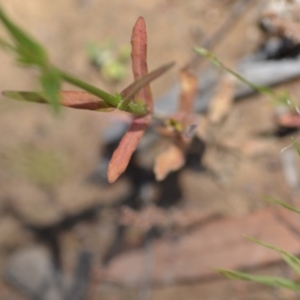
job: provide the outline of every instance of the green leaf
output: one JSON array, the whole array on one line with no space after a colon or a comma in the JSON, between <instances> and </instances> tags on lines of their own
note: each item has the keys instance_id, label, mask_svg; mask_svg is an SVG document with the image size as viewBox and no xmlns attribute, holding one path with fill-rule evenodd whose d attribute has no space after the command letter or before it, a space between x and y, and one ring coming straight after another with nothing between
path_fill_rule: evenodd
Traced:
<instances>
[{"instance_id":1,"label":"green leaf","mask_svg":"<svg viewBox=\"0 0 300 300\"><path fill-rule=\"evenodd\" d=\"M270 249L274 250L279 253L286 262L293 268L296 273L300 275L300 259L299 259L295 256L294 255L283 250L274 246L267 244L251 237L247 236L246 236L248 239L260 245Z\"/></svg>"},{"instance_id":2,"label":"green leaf","mask_svg":"<svg viewBox=\"0 0 300 300\"><path fill-rule=\"evenodd\" d=\"M260 276L252 275L242 272L235 271L224 269L216 269L217 271L226 277L230 279L237 279L255 282L261 283L262 284L271 286L276 287L288 288L288 289L296 291L300 291L300 285L292 281L285 279L286 278L267 276Z\"/></svg>"},{"instance_id":3,"label":"green leaf","mask_svg":"<svg viewBox=\"0 0 300 300\"><path fill-rule=\"evenodd\" d=\"M297 213L300 214L300 210L297 209L291 206L286 203L271 197L265 196L264 198L268 201L272 203L274 203L283 207L289 210Z\"/></svg>"},{"instance_id":4,"label":"green leaf","mask_svg":"<svg viewBox=\"0 0 300 300\"><path fill-rule=\"evenodd\" d=\"M57 112L59 111L60 103L60 93L61 79L60 74L57 70L53 68L49 68L44 71L40 78L43 89L42 95L43 94L49 100L50 104L52 104L54 111Z\"/></svg>"},{"instance_id":5,"label":"green leaf","mask_svg":"<svg viewBox=\"0 0 300 300\"><path fill-rule=\"evenodd\" d=\"M15 51L19 56L18 61L31 64L36 64L40 66L45 66L48 64L48 60L47 55L45 51L42 46L41 46L32 38L20 28L11 21L4 12L0 6L0 20L9 32L13 39L15 43Z\"/></svg>"}]
</instances>

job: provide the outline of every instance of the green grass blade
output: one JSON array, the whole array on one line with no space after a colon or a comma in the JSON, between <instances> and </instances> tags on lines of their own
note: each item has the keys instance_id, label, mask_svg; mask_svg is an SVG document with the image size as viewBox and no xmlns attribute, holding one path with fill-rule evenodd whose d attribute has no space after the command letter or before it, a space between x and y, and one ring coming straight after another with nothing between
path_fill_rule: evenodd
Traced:
<instances>
[{"instance_id":1,"label":"green grass blade","mask_svg":"<svg viewBox=\"0 0 300 300\"><path fill-rule=\"evenodd\" d=\"M300 214L300 210L297 209L292 206L291 206L286 203L271 197L265 196L267 197L264 197L266 200L270 202L281 206L282 207L283 207L289 210L297 213Z\"/></svg>"},{"instance_id":2,"label":"green grass blade","mask_svg":"<svg viewBox=\"0 0 300 300\"><path fill-rule=\"evenodd\" d=\"M245 237L248 238L248 239L260 245L275 251L279 253L286 262L293 268L296 273L300 275L300 259L295 256L292 254L274 246L268 244L260 241L251 237L247 236Z\"/></svg>"},{"instance_id":3,"label":"green grass blade","mask_svg":"<svg viewBox=\"0 0 300 300\"><path fill-rule=\"evenodd\" d=\"M230 279L236 279L250 281L260 283L262 284L271 286L276 287L288 288L288 289L296 291L300 291L300 285L294 282L280 277L264 276L260 276L252 275L242 272L235 271L224 269L216 269L217 271L226 277Z\"/></svg>"},{"instance_id":4,"label":"green grass blade","mask_svg":"<svg viewBox=\"0 0 300 300\"><path fill-rule=\"evenodd\" d=\"M83 95L81 100L80 95L76 95L77 92L69 92L63 91L60 93L61 97L61 105L67 107L78 109L84 109L104 112L108 112L113 110L116 108L107 105L107 103L100 99L98 103L96 103L93 101L83 100L87 96ZM1 93L7 97L15 100L31 102L45 104L49 104L49 100L40 92L16 91L5 91ZM84 93L86 92L81 92Z\"/></svg>"},{"instance_id":5,"label":"green grass blade","mask_svg":"<svg viewBox=\"0 0 300 300\"><path fill-rule=\"evenodd\" d=\"M30 63L41 65L46 65L48 61L47 54L43 48L39 43L35 42L33 38L32 38L20 28L10 20L1 7L0 8L0 20L6 28L12 37L15 42L15 49L19 56L19 60Z\"/></svg>"}]
</instances>

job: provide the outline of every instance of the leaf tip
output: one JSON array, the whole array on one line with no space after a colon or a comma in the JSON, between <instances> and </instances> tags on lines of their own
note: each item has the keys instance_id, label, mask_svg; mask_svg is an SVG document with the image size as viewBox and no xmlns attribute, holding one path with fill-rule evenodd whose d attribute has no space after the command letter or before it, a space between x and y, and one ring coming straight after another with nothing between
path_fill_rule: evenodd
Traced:
<instances>
[{"instance_id":1,"label":"leaf tip","mask_svg":"<svg viewBox=\"0 0 300 300\"><path fill-rule=\"evenodd\" d=\"M115 181L119 178L113 175L111 175L111 174L108 170L107 179L110 184L111 184L115 182Z\"/></svg>"},{"instance_id":2,"label":"leaf tip","mask_svg":"<svg viewBox=\"0 0 300 300\"><path fill-rule=\"evenodd\" d=\"M108 169L107 172L107 179L109 183L114 183L120 176L125 170L125 169L117 167L113 159L114 158L112 158L109 163Z\"/></svg>"},{"instance_id":3,"label":"leaf tip","mask_svg":"<svg viewBox=\"0 0 300 300\"><path fill-rule=\"evenodd\" d=\"M139 16L136 22L135 26L145 26L143 27L147 26L145 24L145 20L143 16Z\"/></svg>"},{"instance_id":4,"label":"leaf tip","mask_svg":"<svg viewBox=\"0 0 300 300\"><path fill-rule=\"evenodd\" d=\"M140 16L137 20L133 28L132 41L132 43L135 38L139 38L139 37L146 42L147 39L146 34L146 23L144 17Z\"/></svg>"}]
</instances>

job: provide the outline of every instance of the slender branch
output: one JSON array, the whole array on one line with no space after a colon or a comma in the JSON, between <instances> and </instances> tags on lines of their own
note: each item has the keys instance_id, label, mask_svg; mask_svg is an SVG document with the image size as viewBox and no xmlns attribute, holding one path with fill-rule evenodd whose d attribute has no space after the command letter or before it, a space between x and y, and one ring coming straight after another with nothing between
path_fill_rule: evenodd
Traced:
<instances>
[{"instance_id":1,"label":"slender branch","mask_svg":"<svg viewBox=\"0 0 300 300\"><path fill-rule=\"evenodd\" d=\"M199 47L195 47L194 50L197 53L203 56L208 58L214 65L226 71L231 74L242 82L244 83L250 87L255 91L259 93L268 95L272 97L273 99L278 100L282 97L279 95L270 88L266 86L259 86L246 79L246 78L234 71L225 65L212 53L206 49L204 48Z\"/></svg>"}]
</instances>

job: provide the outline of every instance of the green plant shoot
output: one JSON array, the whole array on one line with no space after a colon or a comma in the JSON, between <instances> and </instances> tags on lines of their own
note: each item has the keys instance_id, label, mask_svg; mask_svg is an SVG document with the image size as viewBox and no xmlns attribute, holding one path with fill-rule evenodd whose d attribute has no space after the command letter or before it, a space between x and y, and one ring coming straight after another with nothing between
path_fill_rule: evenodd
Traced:
<instances>
[{"instance_id":1,"label":"green plant shoot","mask_svg":"<svg viewBox=\"0 0 300 300\"><path fill-rule=\"evenodd\" d=\"M132 84L129 94L117 93L113 95L102 90L56 67L51 64L46 51L43 47L9 19L0 6L0 20L12 38L13 44L12 44L0 38L0 47L11 52L15 53L17 61L26 66L32 66L37 67L40 73L40 82L43 90L37 93L33 97L34 92L29 93L19 92L10 92L5 95L13 95L15 99L20 99L30 101L33 99L37 102L44 103L45 97L52 106L55 111L58 111L61 101L61 96L60 89L63 81L70 83L100 98L105 102L104 107L110 107L122 110L138 115L145 115L149 112L145 103L138 101L134 98L139 89L148 84L168 70L173 64L166 65L151 72ZM43 95L43 99L39 99L38 95ZM18 96L22 93L21 97Z\"/></svg>"}]
</instances>

